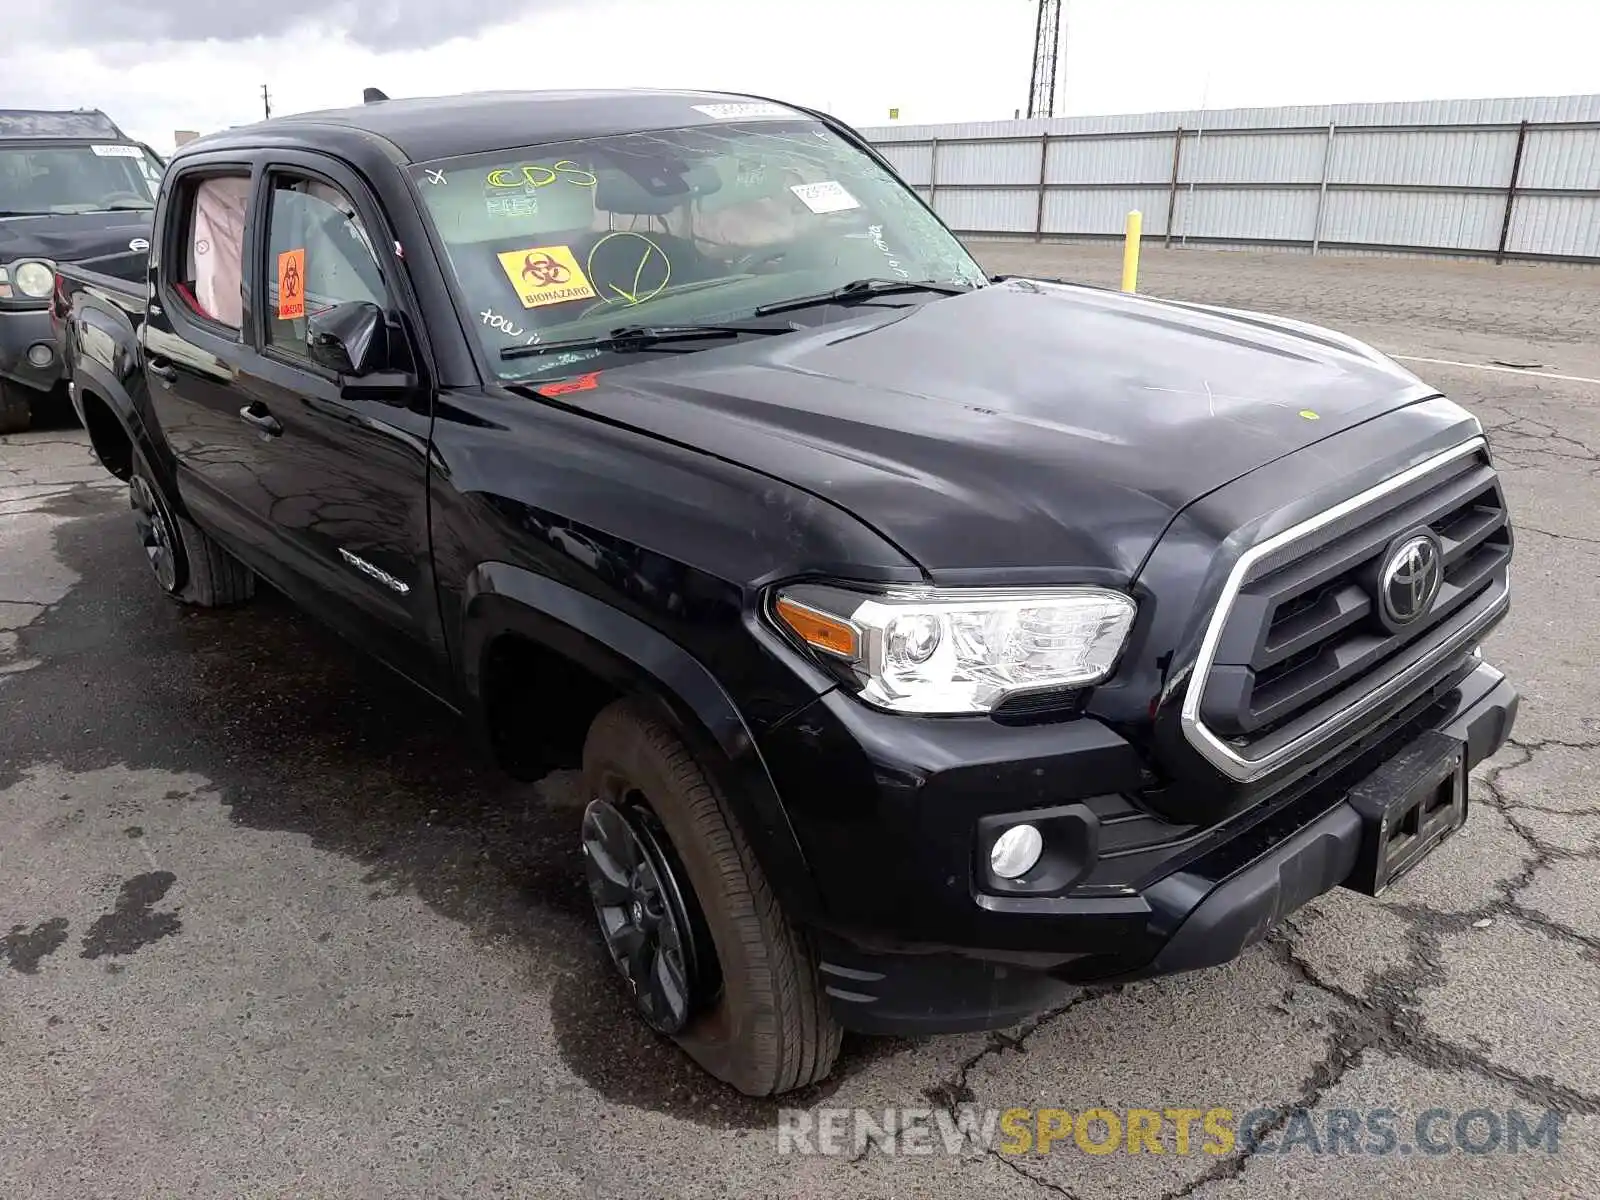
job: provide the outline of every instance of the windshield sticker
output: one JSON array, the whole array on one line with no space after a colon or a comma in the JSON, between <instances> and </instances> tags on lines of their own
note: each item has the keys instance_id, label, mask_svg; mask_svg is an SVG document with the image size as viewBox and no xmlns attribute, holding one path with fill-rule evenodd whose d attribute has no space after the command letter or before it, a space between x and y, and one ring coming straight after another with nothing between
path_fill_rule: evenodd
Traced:
<instances>
[{"instance_id":1,"label":"windshield sticker","mask_svg":"<svg viewBox=\"0 0 1600 1200\"><path fill-rule=\"evenodd\" d=\"M590 278L602 281L608 303L618 300L632 306L651 299L666 289L671 277L671 263L665 251L649 237L632 231L615 231L599 239L589 253L587 265Z\"/></svg>"},{"instance_id":2,"label":"windshield sticker","mask_svg":"<svg viewBox=\"0 0 1600 1200\"><path fill-rule=\"evenodd\" d=\"M596 298L596 293L567 245L530 248L500 253L497 257L524 308L533 308L576 300Z\"/></svg>"},{"instance_id":3,"label":"windshield sticker","mask_svg":"<svg viewBox=\"0 0 1600 1200\"><path fill-rule=\"evenodd\" d=\"M800 119L801 115L783 106L771 103L718 103L712 104L690 106L696 111L717 120L784 119Z\"/></svg>"},{"instance_id":4,"label":"windshield sticker","mask_svg":"<svg viewBox=\"0 0 1600 1200\"><path fill-rule=\"evenodd\" d=\"M448 184L448 180L443 170L434 168L436 169L428 169L425 173L426 179L429 184L435 186Z\"/></svg>"},{"instance_id":5,"label":"windshield sticker","mask_svg":"<svg viewBox=\"0 0 1600 1200\"><path fill-rule=\"evenodd\" d=\"M498 168L488 173L486 183L491 189L535 189L548 186L560 180L576 186L593 188L597 186L597 176L570 160L562 160L551 165L533 164L509 168Z\"/></svg>"},{"instance_id":6,"label":"windshield sticker","mask_svg":"<svg viewBox=\"0 0 1600 1200\"><path fill-rule=\"evenodd\" d=\"M278 289L277 316L279 320L297 319L305 315L304 285L305 273L305 248L300 248L281 252L278 257Z\"/></svg>"},{"instance_id":7,"label":"windshield sticker","mask_svg":"<svg viewBox=\"0 0 1600 1200\"><path fill-rule=\"evenodd\" d=\"M860 203L836 180L792 185L789 190L813 213L824 214L858 208Z\"/></svg>"},{"instance_id":8,"label":"windshield sticker","mask_svg":"<svg viewBox=\"0 0 1600 1200\"><path fill-rule=\"evenodd\" d=\"M118 145L94 144L90 147L94 154L101 157L115 157L142 158L143 154L139 147L130 145Z\"/></svg>"},{"instance_id":9,"label":"windshield sticker","mask_svg":"<svg viewBox=\"0 0 1600 1200\"><path fill-rule=\"evenodd\" d=\"M540 394L547 397L557 397L579 391L597 389L599 370L580 375L568 380L559 381L538 386L535 390Z\"/></svg>"}]
</instances>

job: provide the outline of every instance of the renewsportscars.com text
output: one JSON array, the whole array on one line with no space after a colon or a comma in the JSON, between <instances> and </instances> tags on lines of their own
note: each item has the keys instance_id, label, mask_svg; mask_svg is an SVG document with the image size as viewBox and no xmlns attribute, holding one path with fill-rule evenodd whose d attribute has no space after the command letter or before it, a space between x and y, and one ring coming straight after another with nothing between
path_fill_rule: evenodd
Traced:
<instances>
[{"instance_id":1,"label":"renewsportscars.com text","mask_svg":"<svg viewBox=\"0 0 1600 1200\"><path fill-rule=\"evenodd\" d=\"M1563 1114L1555 1110L1431 1108L1411 1114L1388 1108L1295 1110L1257 1109L1238 1115L1233 1109L1217 1107L1118 1108L1097 1107L1076 1111L1054 1107L998 1109L964 1105L954 1108L848 1108L782 1109L778 1119L778 1153L801 1155L856 1156L872 1150L891 1155L951 1155L990 1150L1011 1156L1049 1153L1226 1155L1238 1149L1261 1154L1401 1155L1426 1154L1559 1153Z\"/></svg>"}]
</instances>

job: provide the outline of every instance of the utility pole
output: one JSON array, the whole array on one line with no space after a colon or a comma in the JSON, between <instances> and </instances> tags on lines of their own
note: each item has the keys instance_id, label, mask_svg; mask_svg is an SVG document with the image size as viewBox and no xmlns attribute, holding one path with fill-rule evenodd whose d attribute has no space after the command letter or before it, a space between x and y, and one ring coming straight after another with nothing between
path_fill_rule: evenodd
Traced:
<instances>
[{"instance_id":1,"label":"utility pole","mask_svg":"<svg viewBox=\"0 0 1600 1200\"><path fill-rule=\"evenodd\" d=\"M1038 0L1034 49L1027 114L1029 118L1054 116L1058 63L1062 28L1062 0Z\"/></svg>"},{"instance_id":2,"label":"utility pole","mask_svg":"<svg viewBox=\"0 0 1600 1200\"><path fill-rule=\"evenodd\" d=\"M261 93L265 117L271 119L271 110L269 90L267 84L263 83L261 86Z\"/></svg>"}]
</instances>

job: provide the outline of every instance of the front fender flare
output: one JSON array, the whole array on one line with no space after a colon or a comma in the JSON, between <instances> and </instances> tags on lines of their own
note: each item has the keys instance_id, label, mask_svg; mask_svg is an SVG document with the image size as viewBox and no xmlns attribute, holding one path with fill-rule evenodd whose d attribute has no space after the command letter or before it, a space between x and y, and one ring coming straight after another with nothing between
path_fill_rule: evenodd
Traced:
<instances>
[{"instance_id":1,"label":"front fender flare","mask_svg":"<svg viewBox=\"0 0 1600 1200\"><path fill-rule=\"evenodd\" d=\"M793 919L818 915L821 902L804 855L756 741L731 697L707 668L668 636L597 598L552 579L506 562L480 563L468 576L464 593L461 661L467 700L473 707L481 707L484 658L494 639L508 632L527 637L581 665L620 691L651 702L685 740L720 791Z\"/></svg>"}]
</instances>

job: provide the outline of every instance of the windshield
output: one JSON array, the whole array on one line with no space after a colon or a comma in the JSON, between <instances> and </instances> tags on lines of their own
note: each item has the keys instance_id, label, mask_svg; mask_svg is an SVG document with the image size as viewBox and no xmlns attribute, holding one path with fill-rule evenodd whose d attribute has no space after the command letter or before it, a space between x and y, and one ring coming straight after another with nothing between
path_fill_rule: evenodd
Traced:
<instances>
[{"instance_id":1,"label":"windshield","mask_svg":"<svg viewBox=\"0 0 1600 1200\"><path fill-rule=\"evenodd\" d=\"M814 294L863 278L980 286L986 277L961 244L895 177L818 122L796 117L597 137L417 165L413 174L494 370L507 380L550 374L583 357L582 351L500 360L507 347L601 336L621 324L679 325L747 318L759 305Z\"/></svg>"},{"instance_id":2,"label":"windshield","mask_svg":"<svg viewBox=\"0 0 1600 1200\"><path fill-rule=\"evenodd\" d=\"M0 146L0 214L68 214L125 209L152 209L162 170L161 165L140 146L114 143L95 143L78 145Z\"/></svg>"}]
</instances>

